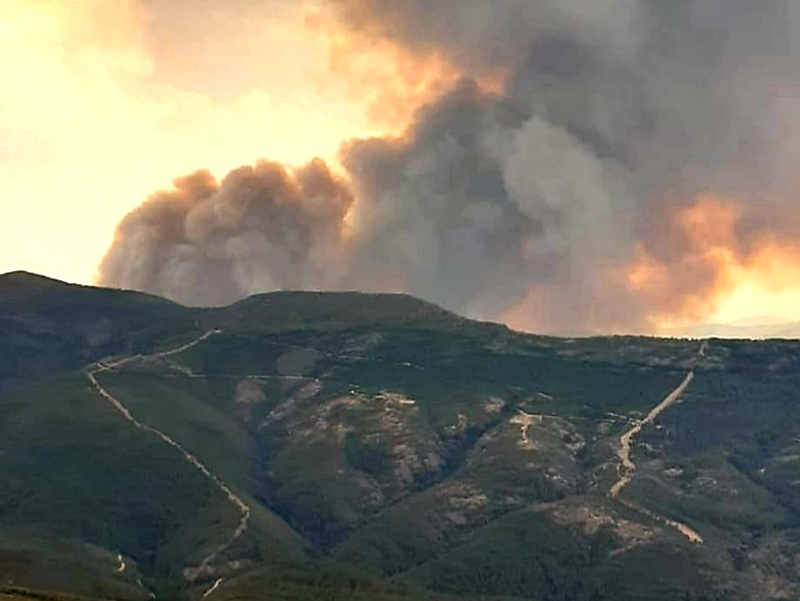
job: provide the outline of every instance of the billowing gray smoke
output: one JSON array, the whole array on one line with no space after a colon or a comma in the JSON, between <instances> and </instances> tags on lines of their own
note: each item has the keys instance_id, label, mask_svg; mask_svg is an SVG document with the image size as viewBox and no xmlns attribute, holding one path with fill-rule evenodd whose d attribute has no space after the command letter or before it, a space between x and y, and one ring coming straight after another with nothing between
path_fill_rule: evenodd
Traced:
<instances>
[{"instance_id":1,"label":"billowing gray smoke","mask_svg":"<svg viewBox=\"0 0 800 601\"><path fill-rule=\"evenodd\" d=\"M259 162L253 167L243 167L232 171L219 185L208 172L200 171L175 181L175 190L156 193L120 223L114 243L100 266L100 281L105 284L157 293L188 304L214 305L232 302L253 291L312 286L323 288L336 284L340 277L343 220L352 202L350 191L333 176L322 161L317 160L292 172L275 163Z\"/></svg>"},{"instance_id":2,"label":"billowing gray smoke","mask_svg":"<svg viewBox=\"0 0 800 601\"><path fill-rule=\"evenodd\" d=\"M800 2L793 0L426 0L328 0L343 24L359 34L389 39L416 53L442 52L469 77L501 70L509 74L503 95L489 97L468 77L434 104L424 107L402 139L351 140L340 151L353 194L317 161L292 174L269 162L234 171L219 186L203 172L178 181L174 191L158 193L124 220L99 272L101 283L156 292L190 303L219 304L251 293L282 288L400 288L474 317L497 318L531 294L535 296L533 323L547 331L570 332L642 328L648 315L684 296L701 298L717 285L714 265L687 262L686 240L668 216L703 192L733 199L744 208L736 250L746 255L749 241L766 228L786 238L800 233L787 192L794 187L794 156L798 139L789 126L800 123L800 35ZM637 245L673 271L669 293L641 295L611 276L630 263ZM351 236L343 240L343 223L353 197Z\"/></svg>"}]
</instances>

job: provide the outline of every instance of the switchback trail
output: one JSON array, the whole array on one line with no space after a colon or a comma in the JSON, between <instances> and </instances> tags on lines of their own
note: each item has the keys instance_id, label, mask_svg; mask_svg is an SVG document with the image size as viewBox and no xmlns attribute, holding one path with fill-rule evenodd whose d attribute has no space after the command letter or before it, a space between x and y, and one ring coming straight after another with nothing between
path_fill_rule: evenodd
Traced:
<instances>
[{"instance_id":1,"label":"switchback trail","mask_svg":"<svg viewBox=\"0 0 800 601\"><path fill-rule=\"evenodd\" d=\"M707 341L703 341L700 347L693 365L679 385L672 391L642 419L636 421L632 427L620 436L617 454L620 461L618 465L619 478L610 489L608 493L611 498L618 500L625 505L677 530L691 542L701 544L705 541L695 530L684 524L658 515L629 501L619 498L620 492L631 480L636 467L631 458L631 446L633 438L638 435L645 426L651 423L662 413L672 405L679 400L694 379L696 363L704 356L707 348Z\"/></svg>"},{"instance_id":2,"label":"switchback trail","mask_svg":"<svg viewBox=\"0 0 800 601\"><path fill-rule=\"evenodd\" d=\"M194 455L166 433L135 418L125 405L100 384L96 376L100 373L117 369L131 362L142 359L167 357L181 353L199 344L211 336L221 332L217 330L210 330L195 340L176 348L149 355L134 355L122 358L111 363L97 362L87 373L87 377L96 391L105 399L128 421L138 429L152 434L180 452L186 462L199 471L219 489L237 509L241 516L236 529L227 541L215 549L203 559L200 565L188 572L190 581L194 581L197 577L207 571L211 563L215 558L243 535L248 528L251 511L249 506L237 494Z\"/></svg>"}]
</instances>

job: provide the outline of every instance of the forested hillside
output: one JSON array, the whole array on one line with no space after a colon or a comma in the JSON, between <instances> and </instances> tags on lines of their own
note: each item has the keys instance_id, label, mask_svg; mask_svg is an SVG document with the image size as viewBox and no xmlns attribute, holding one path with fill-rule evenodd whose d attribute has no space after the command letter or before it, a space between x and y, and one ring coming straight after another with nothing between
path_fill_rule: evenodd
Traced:
<instances>
[{"instance_id":1,"label":"forested hillside","mask_svg":"<svg viewBox=\"0 0 800 601\"><path fill-rule=\"evenodd\" d=\"M516 333L500 325L472 322L407 296L290 292L261 295L221 309L193 309L141 294L73 286L29 274L0 275L0 592L0 598L191 599L527 599L543 601L719 599L776 601L800 597L800 343L611 338L557 339Z\"/></svg>"}]
</instances>

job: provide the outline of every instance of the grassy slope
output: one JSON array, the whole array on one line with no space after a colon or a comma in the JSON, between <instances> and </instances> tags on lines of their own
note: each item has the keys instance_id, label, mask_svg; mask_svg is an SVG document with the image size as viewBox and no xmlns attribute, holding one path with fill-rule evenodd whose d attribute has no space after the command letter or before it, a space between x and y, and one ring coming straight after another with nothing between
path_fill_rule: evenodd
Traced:
<instances>
[{"instance_id":1,"label":"grassy slope","mask_svg":"<svg viewBox=\"0 0 800 601\"><path fill-rule=\"evenodd\" d=\"M40 538L20 533L4 534L0 544L0 587L30 587L38 590L69 591L99 598L111 598L138 601L149 598L148 592L138 585L132 572L121 574L116 571L118 563L115 554L94 546L79 542Z\"/></svg>"},{"instance_id":2,"label":"grassy slope","mask_svg":"<svg viewBox=\"0 0 800 601\"><path fill-rule=\"evenodd\" d=\"M9 536L81 540L135 559L144 574L155 580L174 581L185 558L198 560L207 542L219 539L235 525L237 516L221 494L198 472L188 468L178 453L153 437L131 427L105 402L91 392L84 376L76 375L56 379L4 399L0 407L0 436L3 440L3 451L0 455L0 481L4 483L0 500L0 530Z\"/></svg>"},{"instance_id":3,"label":"grassy slope","mask_svg":"<svg viewBox=\"0 0 800 601\"><path fill-rule=\"evenodd\" d=\"M0 394L29 384L56 371L77 369L104 355L132 353L151 347L158 341L182 336L200 326L195 312L165 300L138 293L72 285L22 272L0 275Z\"/></svg>"},{"instance_id":4,"label":"grassy slope","mask_svg":"<svg viewBox=\"0 0 800 601\"><path fill-rule=\"evenodd\" d=\"M226 411L231 409L230 405L220 407L220 397L210 392L205 380L190 379L179 375L163 375L146 371L130 371L102 374L101 381L140 421L156 427L167 434L196 456L226 483L250 499L250 505L259 509L253 513L253 528L256 532L255 541L258 550L254 551L262 561L270 559L299 560L303 558L305 542L278 517L267 508L258 506L257 498L262 490L261 474L257 470L259 463L259 447L253 433Z\"/></svg>"}]
</instances>

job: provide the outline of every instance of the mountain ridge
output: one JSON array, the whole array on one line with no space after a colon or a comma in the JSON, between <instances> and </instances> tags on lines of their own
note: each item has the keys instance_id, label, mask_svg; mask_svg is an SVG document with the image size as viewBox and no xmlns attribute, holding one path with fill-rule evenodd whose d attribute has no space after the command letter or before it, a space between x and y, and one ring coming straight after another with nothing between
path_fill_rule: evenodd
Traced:
<instances>
[{"instance_id":1,"label":"mountain ridge","mask_svg":"<svg viewBox=\"0 0 800 601\"><path fill-rule=\"evenodd\" d=\"M327 596L364 600L505 598L539 601L670 601L674 599L772 601L798 594L800 577L782 557L800 557L793 533L800 525L800 495L791 482L800 481L800 416L795 394L800 385L800 342L709 341L624 337L558 339L514 332L503 326L470 321L405 295L287 292L256 296L229 307L199 310L120 291L55 285L34 279L32 286L55 290L49 300L26 307L0 305L0 449L0 582L88 597L128 599L258 599L299 601ZM249 507L247 527L233 539L243 517L231 497ZM698 534L690 541L675 524Z\"/></svg>"}]
</instances>

